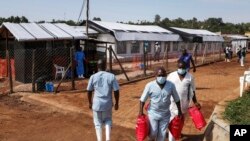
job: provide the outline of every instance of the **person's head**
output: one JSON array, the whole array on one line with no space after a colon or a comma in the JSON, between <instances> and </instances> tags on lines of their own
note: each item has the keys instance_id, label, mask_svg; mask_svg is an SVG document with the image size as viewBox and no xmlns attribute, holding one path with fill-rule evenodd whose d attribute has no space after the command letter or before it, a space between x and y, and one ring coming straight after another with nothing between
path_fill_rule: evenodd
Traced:
<instances>
[{"instance_id":1,"label":"person's head","mask_svg":"<svg viewBox=\"0 0 250 141\"><path fill-rule=\"evenodd\" d=\"M187 72L187 67L186 62L180 60L179 62L178 60L177 68L178 66L177 72L179 75L184 76L185 76L185 75Z\"/></svg>"},{"instance_id":2,"label":"person's head","mask_svg":"<svg viewBox=\"0 0 250 141\"><path fill-rule=\"evenodd\" d=\"M184 55L187 54L187 51L184 47L182 50L182 54Z\"/></svg>"},{"instance_id":3,"label":"person's head","mask_svg":"<svg viewBox=\"0 0 250 141\"><path fill-rule=\"evenodd\" d=\"M160 43L156 42L154 43L157 45Z\"/></svg>"},{"instance_id":4,"label":"person's head","mask_svg":"<svg viewBox=\"0 0 250 141\"><path fill-rule=\"evenodd\" d=\"M156 79L157 83L161 84L161 85L165 83L166 82L166 78L167 74L165 69L162 67L158 67L155 72Z\"/></svg>"},{"instance_id":5,"label":"person's head","mask_svg":"<svg viewBox=\"0 0 250 141\"><path fill-rule=\"evenodd\" d=\"M103 59L99 59L97 63L98 70L100 71L104 71L106 67L106 64L104 60Z\"/></svg>"}]
</instances>

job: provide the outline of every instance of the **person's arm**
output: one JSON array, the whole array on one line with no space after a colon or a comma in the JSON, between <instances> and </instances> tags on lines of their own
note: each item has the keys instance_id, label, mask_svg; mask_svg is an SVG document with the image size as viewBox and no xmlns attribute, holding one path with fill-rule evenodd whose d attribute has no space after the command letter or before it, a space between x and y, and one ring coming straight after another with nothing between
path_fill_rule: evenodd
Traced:
<instances>
[{"instance_id":1,"label":"person's arm","mask_svg":"<svg viewBox=\"0 0 250 141\"><path fill-rule=\"evenodd\" d=\"M140 98L139 112L139 116L144 115L143 110L145 103L147 100L150 94L149 95L150 91L150 84L148 83L145 87L143 92Z\"/></svg>"},{"instance_id":2,"label":"person's arm","mask_svg":"<svg viewBox=\"0 0 250 141\"><path fill-rule=\"evenodd\" d=\"M177 91L175 86L172 82L173 89L172 92L172 96L177 106L178 112L178 116L181 117L182 116L181 105L179 95L178 96Z\"/></svg>"},{"instance_id":3,"label":"person's arm","mask_svg":"<svg viewBox=\"0 0 250 141\"><path fill-rule=\"evenodd\" d=\"M89 109L92 109L92 93L94 89L93 82L92 84L93 79L93 75L92 75L89 80L87 87L87 89L88 93L87 91L88 95L89 107Z\"/></svg>"},{"instance_id":4,"label":"person's arm","mask_svg":"<svg viewBox=\"0 0 250 141\"><path fill-rule=\"evenodd\" d=\"M193 101L193 102L198 109L201 109L201 105L198 103L195 92L194 90L193 93L194 94L192 99Z\"/></svg>"},{"instance_id":5,"label":"person's arm","mask_svg":"<svg viewBox=\"0 0 250 141\"><path fill-rule=\"evenodd\" d=\"M178 116L181 117L182 115L181 107L180 102L181 101L177 101L176 103L178 110Z\"/></svg>"},{"instance_id":6,"label":"person's arm","mask_svg":"<svg viewBox=\"0 0 250 141\"><path fill-rule=\"evenodd\" d=\"M92 109L92 91L88 91L88 97L89 105L89 109Z\"/></svg>"},{"instance_id":7,"label":"person's arm","mask_svg":"<svg viewBox=\"0 0 250 141\"><path fill-rule=\"evenodd\" d=\"M144 115L143 110L145 103L145 102L140 101L140 107L139 112L139 116Z\"/></svg>"},{"instance_id":8,"label":"person's arm","mask_svg":"<svg viewBox=\"0 0 250 141\"><path fill-rule=\"evenodd\" d=\"M115 103L115 110L118 110L119 108L119 90L115 91L114 90Z\"/></svg>"}]
</instances>

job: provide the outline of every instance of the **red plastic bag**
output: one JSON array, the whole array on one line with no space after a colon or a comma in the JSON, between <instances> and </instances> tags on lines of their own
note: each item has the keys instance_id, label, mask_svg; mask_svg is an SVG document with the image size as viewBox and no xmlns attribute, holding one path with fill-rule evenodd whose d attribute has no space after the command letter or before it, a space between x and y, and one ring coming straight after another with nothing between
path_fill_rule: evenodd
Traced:
<instances>
[{"instance_id":1,"label":"red plastic bag","mask_svg":"<svg viewBox=\"0 0 250 141\"><path fill-rule=\"evenodd\" d=\"M181 132L184 125L184 120L183 116L181 119L179 116L175 116L171 121L169 124L169 127L168 128L172 135L176 140L180 139L181 135Z\"/></svg>"},{"instance_id":2,"label":"red plastic bag","mask_svg":"<svg viewBox=\"0 0 250 141\"><path fill-rule=\"evenodd\" d=\"M204 127L206 126L206 122L200 110L195 106L191 107L188 109L189 114L191 117L196 128L200 130Z\"/></svg>"},{"instance_id":3,"label":"red plastic bag","mask_svg":"<svg viewBox=\"0 0 250 141\"><path fill-rule=\"evenodd\" d=\"M149 130L149 124L148 117L145 115L140 115L142 116L138 116L136 124L136 135L137 141L142 141L148 136Z\"/></svg>"}]
</instances>

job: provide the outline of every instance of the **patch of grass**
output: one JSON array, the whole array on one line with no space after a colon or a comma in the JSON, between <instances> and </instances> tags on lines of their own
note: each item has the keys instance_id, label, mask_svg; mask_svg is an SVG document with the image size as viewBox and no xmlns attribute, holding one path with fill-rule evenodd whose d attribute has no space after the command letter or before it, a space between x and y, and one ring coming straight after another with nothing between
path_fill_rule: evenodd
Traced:
<instances>
[{"instance_id":1,"label":"patch of grass","mask_svg":"<svg viewBox=\"0 0 250 141\"><path fill-rule=\"evenodd\" d=\"M226 108L224 113L223 114L224 118L228 120L230 123L231 124L243 125L250 124L250 90L248 90L244 92L243 96L235 100L231 101L230 101Z\"/></svg>"}]
</instances>

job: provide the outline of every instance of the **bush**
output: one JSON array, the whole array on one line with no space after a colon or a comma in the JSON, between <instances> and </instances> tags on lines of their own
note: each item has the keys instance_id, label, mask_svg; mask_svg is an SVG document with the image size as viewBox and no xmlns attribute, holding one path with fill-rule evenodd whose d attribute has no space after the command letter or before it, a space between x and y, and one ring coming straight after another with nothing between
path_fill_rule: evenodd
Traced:
<instances>
[{"instance_id":1,"label":"bush","mask_svg":"<svg viewBox=\"0 0 250 141\"><path fill-rule=\"evenodd\" d=\"M235 100L229 102L229 103L226 108L224 113L223 114L224 118L228 120L230 123L231 124L244 125L248 124L249 126L250 122L250 90L248 90L244 92L243 96Z\"/></svg>"}]
</instances>

